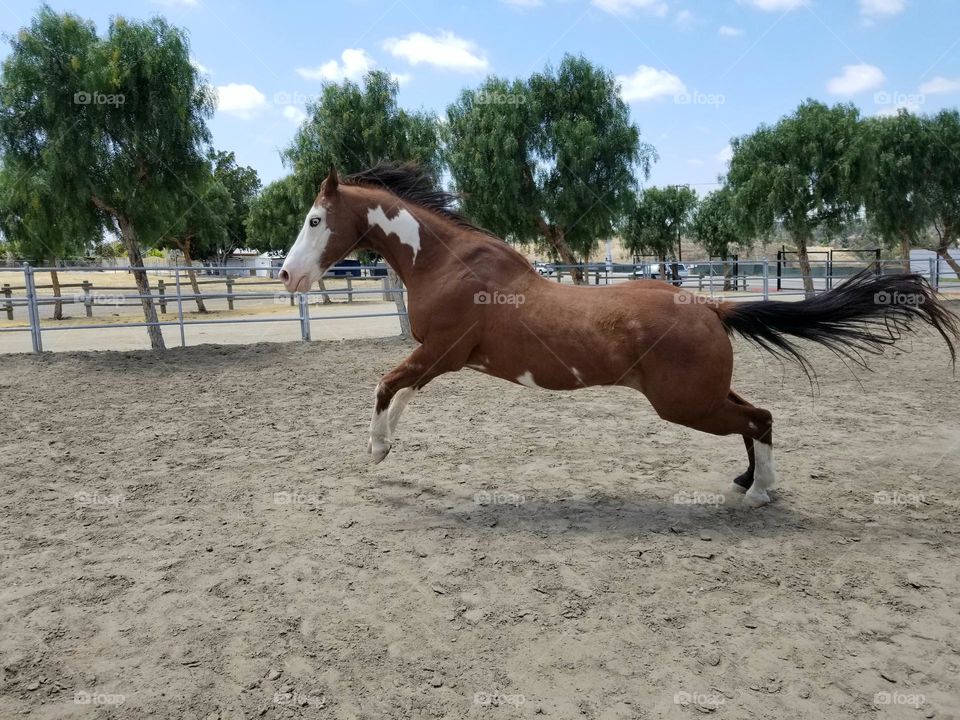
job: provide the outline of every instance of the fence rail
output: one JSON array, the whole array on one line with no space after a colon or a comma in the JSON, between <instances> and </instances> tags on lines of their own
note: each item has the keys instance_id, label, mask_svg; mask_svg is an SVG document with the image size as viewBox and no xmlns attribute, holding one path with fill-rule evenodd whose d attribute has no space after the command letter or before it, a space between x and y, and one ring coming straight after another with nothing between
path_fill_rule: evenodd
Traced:
<instances>
[{"instance_id":1,"label":"fence rail","mask_svg":"<svg viewBox=\"0 0 960 720\"><path fill-rule=\"evenodd\" d=\"M54 289L54 285L37 285L35 273L52 271L76 273L127 272L142 269L129 267L32 267L28 263L18 268L0 268L0 311L12 322L16 308L26 308L26 324L0 327L0 333L30 332L32 351L42 352L44 332L146 327L178 327L181 347L186 345L188 326L299 322L301 339L311 340L311 319L311 301L344 295L350 304L356 299L375 295L396 303L396 312L360 312L322 317L323 321L397 317L404 333L409 323L404 300L406 290L385 265L350 269L346 276L341 268L324 276L324 280L346 281L346 287L319 288L305 293L267 292L258 288L277 284L277 280L260 276L245 278L226 276L197 278L197 286L224 285L226 291L195 292L185 272L201 270L194 266L155 266L144 268L149 274L162 274L169 279L158 278L148 294L140 294L138 287L103 285L98 288L93 281L59 283L59 289L80 289L71 295L41 295L38 291ZM576 273L589 284L612 284L629 280L657 278L720 299L743 301L775 298L804 297L807 293L795 262L759 260L685 262L682 276L676 277L676 268L664 278L648 264L601 263L570 265L536 263L535 267L544 277L559 282L571 282ZM142 307L146 302L155 303L163 316L174 305L177 318L145 321L51 325L42 323L40 308L51 305L83 305L86 318L92 318L94 307ZM226 300L228 310L235 311L237 303L269 299L295 308L295 314L288 316L212 318L186 318L184 304L202 300ZM814 293L826 292L867 266L877 273L903 272L903 260L833 261L820 265L811 259ZM934 257L911 261L911 270L923 274L937 290L960 294L960 279L948 265ZM2 273L22 276L22 286L6 282ZM381 282L380 288L356 287L355 282ZM358 270L365 274L358 277L351 273ZM256 287L251 293L239 288Z\"/></svg>"}]
</instances>

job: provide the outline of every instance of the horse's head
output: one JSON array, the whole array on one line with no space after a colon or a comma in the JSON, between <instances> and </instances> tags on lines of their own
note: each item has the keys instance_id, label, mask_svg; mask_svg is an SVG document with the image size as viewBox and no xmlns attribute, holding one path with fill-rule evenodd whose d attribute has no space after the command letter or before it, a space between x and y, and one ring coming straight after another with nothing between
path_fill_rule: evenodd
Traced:
<instances>
[{"instance_id":1,"label":"horse's head","mask_svg":"<svg viewBox=\"0 0 960 720\"><path fill-rule=\"evenodd\" d=\"M344 193L340 192L338 174L332 167L329 174L323 182L314 203L307 214L299 235L285 258L279 277L289 292L308 291L312 285L318 281L327 269L354 249L357 239L354 219L345 204Z\"/></svg>"}]
</instances>

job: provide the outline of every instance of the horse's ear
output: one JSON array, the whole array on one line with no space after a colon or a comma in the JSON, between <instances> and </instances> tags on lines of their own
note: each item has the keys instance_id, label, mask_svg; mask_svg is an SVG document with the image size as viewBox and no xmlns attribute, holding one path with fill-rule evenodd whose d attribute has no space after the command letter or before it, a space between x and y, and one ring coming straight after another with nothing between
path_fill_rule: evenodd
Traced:
<instances>
[{"instance_id":1,"label":"horse's ear","mask_svg":"<svg viewBox=\"0 0 960 720\"><path fill-rule=\"evenodd\" d=\"M339 178L335 166L331 165L329 173L327 177L322 183L320 191L321 195L325 197L330 197L336 194L339 184Z\"/></svg>"}]
</instances>

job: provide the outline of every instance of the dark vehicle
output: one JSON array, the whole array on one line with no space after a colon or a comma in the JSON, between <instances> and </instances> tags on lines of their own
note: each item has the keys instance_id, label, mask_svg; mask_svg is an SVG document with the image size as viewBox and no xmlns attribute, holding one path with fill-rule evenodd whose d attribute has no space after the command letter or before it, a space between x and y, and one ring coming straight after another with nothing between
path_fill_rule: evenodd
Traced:
<instances>
[{"instance_id":1,"label":"dark vehicle","mask_svg":"<svg viewBox=\"0 0 960 720\"><path fill-rule=\"evenodd\" d=\"M359 260L344 259L332 266L329 271L329 274L334 277L361 277L361 264Z\"/></svg>"}]
</instances>

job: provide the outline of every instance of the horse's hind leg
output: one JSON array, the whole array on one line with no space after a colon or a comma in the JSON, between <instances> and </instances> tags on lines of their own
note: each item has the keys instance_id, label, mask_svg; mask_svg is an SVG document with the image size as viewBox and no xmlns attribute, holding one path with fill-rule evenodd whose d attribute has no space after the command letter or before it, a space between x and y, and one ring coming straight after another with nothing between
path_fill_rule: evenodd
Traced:
<instances>
[{"instance_id":1,"label":"horse's hind leg","mask_svg":"<svg viewBox=\"0 0 960 720\"><path fill-rule=\"evenodd\" d=\"M698 416L672 417L668 414L660 413L664 419L695 429L717 435L739 434L745 438L750 464L748 470L735 481L739 489L744 489L744 475L753 480L746 489L745 500L749 505L757 507L770 502L768 491L775 484L775 470L772 451L772 416L769 411L753 406L732 391L720 405L708 413Z\"/></svg>"},{"instance_id":2,"label":"horse's hind leg","mask_svg":"<svg viewBox=\"0 0 960 720\"><path fill-rule=\"evenodd\" d=\"M746 471L734 479L733 483L736 489L742 492L747 491L754 481L755 467L755 460L754 443L753 438L748 435L742 435L748 458L748 467ZM731 390L728 396L731 401L739 405L755 407L743 398L737 393Z\"/></svg>"}]
</instances>

